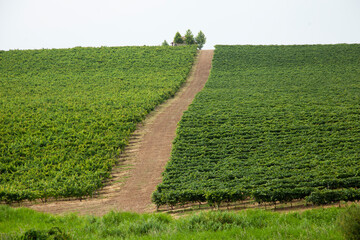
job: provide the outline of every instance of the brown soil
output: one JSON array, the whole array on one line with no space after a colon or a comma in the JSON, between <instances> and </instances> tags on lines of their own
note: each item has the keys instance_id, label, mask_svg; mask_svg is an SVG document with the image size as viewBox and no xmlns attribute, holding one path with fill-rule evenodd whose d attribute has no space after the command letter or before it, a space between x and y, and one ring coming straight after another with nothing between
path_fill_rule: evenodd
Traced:
<instances>
[{"instance_id":1,"label":"brown soil","mask_svg":"<svg viewBox=\"0 0 360 240\"><path fill-rule=\"evenodd\" d=\"M213 50L202 50L199 55L197 61L192 70L189 78L186 83L176 96L155 109L139 127L134 133L129 144L119 159L119 164L114 167L111 178L103 189L100 190L97 197L84 200L65 200L57 201L41 204L31 204L27 207L40 211L59 214L59 213L74 212L81 214L103 215L111 210L122 211L129 211L141 213L155 211L155 206L151 202L151 194L155 189L157 184L161 183L161 175L168 160L169 160L172 146L172 142L175 136L177 124L197 93L204 87L209 75L213 54Z\"/></svg>"}]
</instances>

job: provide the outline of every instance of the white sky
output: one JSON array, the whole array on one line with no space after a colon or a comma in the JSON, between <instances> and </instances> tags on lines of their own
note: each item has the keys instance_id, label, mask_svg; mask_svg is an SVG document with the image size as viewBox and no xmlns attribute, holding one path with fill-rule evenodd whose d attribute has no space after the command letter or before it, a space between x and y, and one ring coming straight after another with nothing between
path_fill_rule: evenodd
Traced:
<instances>
[{"instance_id":1,"label":"white sky","mask_svg":"<svg viewBox=\"0 0 360 240\"><path fill-rule=\"evenodd\" d=\"M177 30L184 35L188 28L196 35L200 29L204 32L207 38L207 43L203 49L212 49L215 44L315 44L338 43L360 43L360 0L223 0L219 1L209 0L185 0L179 1L169 0L0 0L0 50L17 49L66 48L78 46L106 46L159 45L166 39L170 44Z\"/></svg>"}]
</instances>

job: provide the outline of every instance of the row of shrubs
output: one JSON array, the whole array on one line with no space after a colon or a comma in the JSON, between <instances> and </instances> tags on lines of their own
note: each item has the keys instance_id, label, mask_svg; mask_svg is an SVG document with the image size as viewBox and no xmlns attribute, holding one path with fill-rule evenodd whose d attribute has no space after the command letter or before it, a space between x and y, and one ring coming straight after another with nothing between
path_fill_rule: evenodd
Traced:
<instances>
[{"instance_id":1,"label":"row of shrubs","mask_svg":"<svg viewBox=\"0 0 360 240\"><path fill-rule=\"evenodd\" d=\"M3 202L7 204L15 203L19 203L26 200L30 201L34 201L40 198L42 202L46 202L50 198L56 199L61 198L75 198L81 200L87 197L92 197L97 187L91 184L90 184L86 187L80 188L73 186L68 186L61 191L56 191L53 189L41 190L43 191L37 190L20 189L12 188L0 187L0 202Z\"/></svg>"},{"instance_id":2,"label":"row of shrubs","mask_svg":"<svg viewBox=\"0 0 360 240\"><path fill-rule=\"evenodd\" d=\"M360 200L360 189L356 188L338 189L324 189L304 188L284 189L281 188L272 190L267 189L251 191L242 189L232 189L234 190L223 189L203 192L194 190L168 191L162 192L158 190L153 193L152 197L152 201L156 204L157 208L166 205L170 206L172 208L178 204L183 205L190 203L201 203L206 202L211 206L219 207L223 203L228 203L242 201L248 198L252 198L259 203L287 203L297 199L304 199L309 203L317 205L328 204L343 201L355 201Z\"/></svg>"}]
</instances>

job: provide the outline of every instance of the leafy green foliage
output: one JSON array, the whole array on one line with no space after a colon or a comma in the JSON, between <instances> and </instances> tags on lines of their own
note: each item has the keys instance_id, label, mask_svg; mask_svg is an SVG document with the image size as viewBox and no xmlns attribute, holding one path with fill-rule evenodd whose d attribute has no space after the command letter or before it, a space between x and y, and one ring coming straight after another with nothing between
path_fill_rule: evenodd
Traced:
<instances>
[{"instance_id":1,"label":"leafy green foliage","mask_svg":"<svg viewBox=\"0 0 360 240\"><path fill-rule=\"evenodd\" d=\"M110 212L103 217L70 215L51 215L24 208L13 209L6 206L0 206L0 239L16 239L30 230L42 234L47 234L48 230L56 226L61 230L62 234L70 236L70 239L174 239L315 239L343 239L335 219L347 209L337 208L316 209L300 212L283 213L260 210L250 210L238 212L216 211L205 211L198 213L193 213L176 219L167 214L141 214L121 212Z\"/></svg>"},{"instance_id":2,"label":"leafy green foliage","mask_svg":"<svg viewBox=\"0 0 360 240\"><path fill-rule=\"evenodd\" d=\"M348 188L346 189L325 189L313 191L310 195L306 197L306 200L313 203L318 205L325 204L329 204L342 201L355 201L360 199L360 189Z\"/></svg>"},{"instance_id":3,"label":"leafy green foliage","mask_svg":"<svg viewBox=\"0 0 360 240\"><path fill-rule=\"evenodd\" d=\"M165 40L162 42L162 46L169 46L168 42Z\"/></svg>"},{"instance_id":4,"label":"leafy green foliage","mask_svg":"<svg viewBox=\"0 0 360 240\"><path fill-rule=\"evenodd\" d=\"M195 41L198 46L199 51L200 50L202 49L204 44L206 43L206 39L205 34L201 31L200 30L198 34L195 38Z\"/></svg>"},{"instance_id":5,"label":"leafy green foliage","mask_svg":"<svg viewBox=\"0 0 360 240\"><path fill-rule=\"evenodd\" d=\"M78 197L91 196L95 190L99 189L109 174L118 154L122 151L135 127L154 107L173 95L185 80L191 68L196 52L196 47L185 46L176 48L150 47L116 47L30 50L1 51L0 68L0 201L8 202L39 199L45 200L51 197Z\"/></svg>"},{"instance_id":6,"label":"leafy green foliage","mask_svg":"<svg viewBox=\"0 0 360 240\"><path fill-rule=\"evenodd\" d=\"M54 227L47 231L46 230L42 230L44 231L31 229L25 232L20 238L22 240L66 240L70 239L69 235L63 232L60 228L56 227Z\"/></svg>"},{"instance_id":7,"label":"leafy green foliage","mask_svg":"<svg viewBox=\"0 0 360 240\"><path fill-rule=\"evenodd\" d=\"M175 35L174 39L174 43L177 44L183 44L184 42L184 41L180 33L178 31Z\"/></svg>"},{"instance_id":8,"label":"leafy green foliage","mask_svg":"<svg viewBox=\"0 0 360 240\"><path fill-rule=\"evenodd\" d=\"M359 200L360 174L360 137L360 44L346 45L268 46L216 46L212 69L209 80L204 88L197 96L180 121L170 160L163 175L163 182L158 186L153 198L156 204L174 204L174 202L193 202L205 200L216 205L222 202L240 200L245 197L252 197L258 202L288 202L294 199L305 199L316 204L329 203L342 200ZM233 191L243 194L229 196L228 193ZM165 197L172 193L173 198Z\"/></svg>"},{"instance_id":9,"label":"leafy green foliage","mask_svg":"<svg viewBox=\"0 0 360 240\"><path fill-rule=\"evenodd\" d=\"M185 42L188 46L189 45L195 44L195 40L193 35L190 29L189 28L186 32L185 37Z\"/></svg>"},{"instance_id":10,"label":"leafy green foliage","mask_svg":"<svg viewBox=\"0 0 360 240\"><path fill-rule=\"evenodd\" d=\"M360 207L357 205L352 205L352 206L348 208L339 216L338 221L340 228L346 238L346 239L353 240L360 239Z\"/></svg>"}]
</instances>

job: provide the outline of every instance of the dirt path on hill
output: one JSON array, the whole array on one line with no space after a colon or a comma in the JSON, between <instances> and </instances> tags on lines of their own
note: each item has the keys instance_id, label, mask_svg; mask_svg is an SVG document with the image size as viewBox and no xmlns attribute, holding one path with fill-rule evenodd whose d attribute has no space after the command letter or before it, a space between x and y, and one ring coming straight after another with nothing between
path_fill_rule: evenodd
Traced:
<instances>
[{"instance_id":1,"label":"dirt path on hill","mask_svg":"<svg viewBox=\"0 0 360 240\"><path fill-rule=\"evenodd\" d=\"M55 201L43 204L39 204L29 205L30 208L40 211L59 214L59 213L74 212L81 214L103 215L112 210L120 211L145 212L151 212L155 210L155 205L151 203L151 194L155 189L157 184L161 183L161 174L170 156L173 141L177 125L181 118L183 113L188 107L197 93L202 89L208 78L211 67L211 63L213 55L213 50L201 50L187 82L175 97L156 108L138 128L134 133L129 144L119 159L119 164L115 166L112 172L112 177L105 186L99 193L97 197L80 201L78 200L67 200Z\"/></svg>"}]
</instances>

